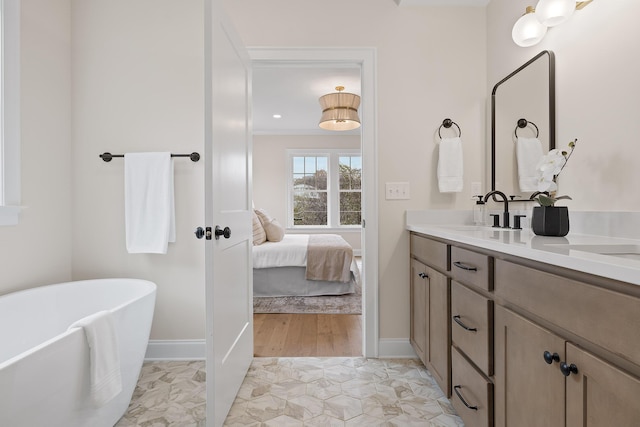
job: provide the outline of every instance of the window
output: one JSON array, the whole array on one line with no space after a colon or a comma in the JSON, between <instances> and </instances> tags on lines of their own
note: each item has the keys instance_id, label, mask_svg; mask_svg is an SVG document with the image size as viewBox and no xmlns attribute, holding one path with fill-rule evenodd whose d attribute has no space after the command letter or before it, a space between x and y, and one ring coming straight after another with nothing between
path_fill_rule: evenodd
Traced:
<instances>
[{"instance_id":1,"label":"window","mask_svg":"<svg viewBox=\"0 0 640 427\"><path fill-rule=\"evenodd\" d=\"M289 150L288 154L290 170L289 191L289 214L288 227L322 227L329 228L360 227L361 221L361 187L362 165L361 156L359 150L325 150L321 151Z\"/></svg>"},{"instance_id":2,"label":"window","mask_svg":"<svg viewBox=\"0 0 640 427\"><path fill-rule=\"evenodd\" d=\"M0 56L2 60L0 70L0 196L0 225L10 225L17 224L20 200L20 125L19 90L20 84L19 27L20 15L19 0L0 0Z\"/></svg>"}]
</instances>

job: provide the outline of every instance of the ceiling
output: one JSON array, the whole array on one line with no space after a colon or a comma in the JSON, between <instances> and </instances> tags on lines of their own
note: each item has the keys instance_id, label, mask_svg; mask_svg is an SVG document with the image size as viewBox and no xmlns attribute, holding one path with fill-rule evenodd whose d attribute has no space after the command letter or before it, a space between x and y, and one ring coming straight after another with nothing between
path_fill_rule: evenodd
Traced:
<instances>
[{"instance_id":1,"label":"ceiling","mask_svg":"<svg viewBox=\"0 0 640 427\"><path fill-rule=\"evenodd\" d=\"M266 64L254 64L253 71L253 122L254 134L296 134L300 135L319 134L335 134L335 132L323 130L317 126L321 115L321 109L317 98L328 93L335 92L335 87L339 85L344 86L346 92L361 94L360 78L360 69L357 65L335 64ZM359 134L359 130L339 132L341 134ZM280 114L282 118L274 118L273 114Z\"/></svg>"},{"instance_id":2,"label":"ceiling","mask_svg":"<svg viewBox=\"0 0 640 427\"><path fill-rule=\"evenodd\" d=\"M345 91L361 95L360 68L355 64L331 63L286 63L253 63L253 127L255 135L277 134L284 135L288 134L297 135L336 134L335 132L320 129L317 124L322 113L317 98L328 93L334 92L337 85L345 86ZM400 7L409 6L435 6L440 5L485 7L491 0L394 0ZM342 134L360 134L360 128L352 131L338 132ZM279 119L273 118L274 114L282 115Z\"/></svg>"}]
</instances>

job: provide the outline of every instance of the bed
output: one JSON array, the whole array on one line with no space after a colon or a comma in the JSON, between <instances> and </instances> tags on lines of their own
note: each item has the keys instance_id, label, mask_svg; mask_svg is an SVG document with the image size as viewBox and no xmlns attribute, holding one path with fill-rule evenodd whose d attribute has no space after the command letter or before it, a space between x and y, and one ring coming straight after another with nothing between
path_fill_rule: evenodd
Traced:
<instances>
[{"instance_id":1,"label":"bed","mask_svg":"<svg viewBox=\"0 0 640 427\"><path fill-rule=\"evenodd\" d=\"M360 280L359 270L353 257L353 249L340 235L324 234L319 235L297 234L285 234L282 240L278 242L267 241L253 247L253 285L255 297L293 296L342 295L355 292L356 283Z\"/></svg>"}]
</instances>

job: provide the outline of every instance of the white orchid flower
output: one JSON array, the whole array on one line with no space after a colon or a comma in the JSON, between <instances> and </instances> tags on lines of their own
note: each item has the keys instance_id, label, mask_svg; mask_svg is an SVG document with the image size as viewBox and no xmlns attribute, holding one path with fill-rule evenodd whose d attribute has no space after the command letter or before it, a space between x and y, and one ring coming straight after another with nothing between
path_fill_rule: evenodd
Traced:
<instances>
[{"instance_id":1,"label":"white orchid flower","mask_svg":"<svg viewBox=\"0 0 640 427\"><path fill-rule=\"evenodd\" d=\"M547 155L543 156L539 161L537 165L537 190L540 192L546 192L552 196L545 196L544 201L540 195L536 200L542 205L549 206L553 206L556 200L563 199L571 199L567 196L554 197L558 187L556 183L556 179L566 164L568 159L574 150L577 139L569 143L569 153L556 149L550 150Z\"/></svg>"}]
</instances>

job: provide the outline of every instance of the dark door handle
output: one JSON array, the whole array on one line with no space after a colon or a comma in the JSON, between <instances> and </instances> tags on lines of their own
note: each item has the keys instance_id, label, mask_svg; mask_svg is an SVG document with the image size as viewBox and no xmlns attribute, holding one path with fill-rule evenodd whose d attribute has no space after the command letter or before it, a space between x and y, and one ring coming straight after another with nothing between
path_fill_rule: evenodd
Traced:
<instances>
[{"instance_id":1,"label":"dark door handle","mask_svg":"<svg viewBox=\"0 0 640 427\"><path fill-rule=\"evenodd\" d=\"M202 239L205 235L205 230L201 227L197 227L197 228L194 233L195 235L198 239Z\"/></svg>"},{"instance_id":2,"label":"dark door handle","mask_svg":"<svg viewBox=\"0 0 640 427\"><path fill-rule=\"evenodd\" d=\"M560 357L558 353L553 353L553 354L548 351L544 351L543 356L544 359L547 364L551 364L554 362L558 362L560 361Z\"/></svg>"},{"instance_id":3,"label":"dark door handle","mask_svg":"<svg viewBox=\"0 0 640 427\"><path fill-rule=\"evenodd\" d=\"M560 369L563 375L566 377L573 373L573 374L577 374L578 373L578 369L576 365L572 363L570 365L565 362L561 362L560 365Z\"/></svg>"},{"instance_id":4,"label":"dark door handle","mask_svg":"<svg viewBox=\"0 0 640 427\"><path fill-rule=\"evenodd\" d=\"M218 240L220 236L224 236L225 240L226 239L230 238L231 234L231 231L229 227L224 227L224 229L223 230L220 226L216 226L215 229L215 239Z\"/></svg>"},{"instance_id":5,"label":"dark door handle","mask_svg":"<svg viewBox=\"0 0 640 427\"><path fill-rule=\"evenodd\" d=\"M212 235L211 228L212 227L206 227L206 230L201 227L197 227L197 228L194 233L197 238L201 239L206 236L206 240L211 240Z\"/></svg>"}]
</instances>

